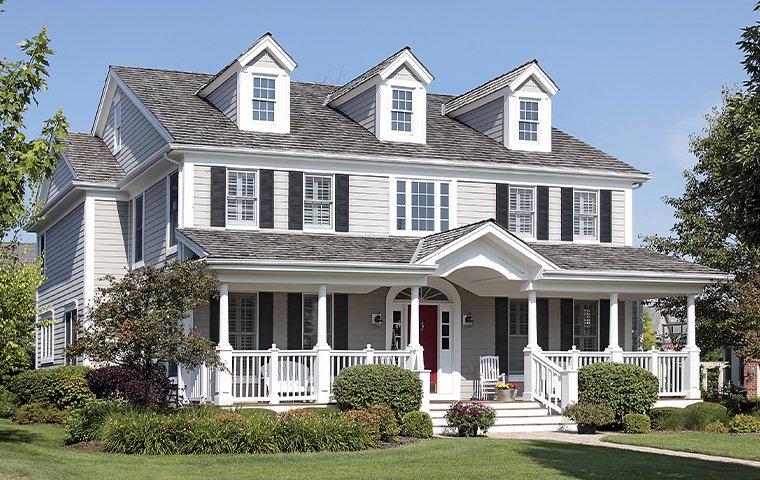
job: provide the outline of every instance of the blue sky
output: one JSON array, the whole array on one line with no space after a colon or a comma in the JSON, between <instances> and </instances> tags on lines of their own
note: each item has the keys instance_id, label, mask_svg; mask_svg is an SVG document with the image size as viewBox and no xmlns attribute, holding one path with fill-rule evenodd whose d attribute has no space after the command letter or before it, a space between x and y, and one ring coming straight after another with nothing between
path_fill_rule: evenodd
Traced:
<instances>
[{"instance_id":1,"label":"blue sky","mask_svg":"<svg viewBox=\"0 0 760 480\"><path fill-rule=\"evenodd\" d=\"M721 86L739 83L745 78L736 44L741 28L757 20L750 1L515 1L490 2L476 7L475 2L354 2L257 2L135 1L123 2L8 0L5 14L0 15L0 57L18 58L16 43L46 25L53 40L50 87L26 117L30 132L38 132L44 118L61 106L74 130L89 131L109 64L157 67L215 73L265 31L270 31L300 64L293 74L296 80L343 83L407 44L436 77L429 90L442 93L460 93L534 57L561 87L553 102L553 125L655 176L634 194L634 234L667 233L673 222L672 211L661 202L662 195L679 195L684 187L681 172L695 161L688 152L688 136L704 127L704 114L720 101Z\"/></svg>"}]
</instances>

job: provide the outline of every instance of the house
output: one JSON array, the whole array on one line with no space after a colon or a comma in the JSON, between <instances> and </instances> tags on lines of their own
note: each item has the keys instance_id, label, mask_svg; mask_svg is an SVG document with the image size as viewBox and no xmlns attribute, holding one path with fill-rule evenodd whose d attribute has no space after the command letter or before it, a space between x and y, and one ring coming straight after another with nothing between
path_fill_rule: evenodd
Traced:
<instances>
[{"instance_id":1,"label":"house","mask_svg":"<svg viewBox=\"0 0 760 480\"><path fill-rule=\"evenodd\" d=\"M577 367L600 361L627 362L648 368L659 377L662 397L693 401L699 399L699 351L696 347L694 297L707 285L727 279L721 272L633 246L633 191L652 177L552 126L552 100L559 87L534 59L456 96L431 93L434 76L406 46L342 86L293 81L297 61L268 33L215 74L116 66L109 69L91 133L71 133L60 162L43 192L45 219L33 226L45 255L47 281L39 290L40 318L55 318L54 326L38 331L39 368L63 364L69 319L82 314L103 284L103 276L173 259L205 259L222 283L218 298L190 314L186 323L214 341L227 369L182 371L178 378L190 401L211 401L223 405L294 402L329 403L332 378L345 366L361 363L393 363L416 371L424 381L425 405L471 397L480 388L485 357L494 357L501 378L520 383L523 397L554 413L577 397ZM634 352L634 302L668 295L688 295L687 348L677 352Z\"/></svg>"}]
</instances>

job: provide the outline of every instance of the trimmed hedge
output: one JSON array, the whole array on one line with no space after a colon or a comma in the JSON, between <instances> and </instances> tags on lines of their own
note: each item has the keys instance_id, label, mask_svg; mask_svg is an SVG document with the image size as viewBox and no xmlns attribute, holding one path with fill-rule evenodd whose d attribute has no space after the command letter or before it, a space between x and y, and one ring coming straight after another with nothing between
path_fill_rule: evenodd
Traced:
<instances>
[{"instance_id":1,"label":"trimmed hedge","mask_svg":"<svg viewBox=\"0 0 760 480\"><path fill-rule=\"evenodd\" d=\"M18 402L16 395L11 392L3 386L0 386L0 418L12 418L17 408Z\"/></svg>"},{"instance_id":2,"label":"trimmed hedge","mask_svg":"<svg viewBox=\"0 0 760 480\"><path fill-rule=\"evenodd\" d=\"M68 418L66 422L67 436L65 440L65 444L70 444L88 441L95 441L99 439L99 433L102 425L110 415L117 413L122 413L130 411L134 409L134 407L124 402L116 400L94 400L87 403L84 407L74 410Z\"/></svg>"},{"instance_id":3,"label":"trimmed hedge","mask_svg":"<svg viewBox=\"0 0 760 480\"><path fill-rule=\"evenodd\" d=\"M611 424L614 419L614 412L612 408L606 405L593 403L579 402L579 403L568 405L563 412L564 416L571 419L580 426L591 426L596 427Z\"/></svg>"},{"instance_id":4,"label":"trimmed hedge","mask_svg":"<svg viewBox=\"0 0 760 480\"><path fill-rule=\"evenodd\" d=\"M56 368L33 370L26 371L12 378L8 383L8 389L16 395L20 404L41 403L56 407L59 409L76 408L83 406L94 397L85 378L90 369L82 366L68 366Z\"/></svg>"},{"instance_id":5,"label":"trimmed hedge","mask_svg":"<svg viewBox=\"0 0 760 480\"><path fill-rule=\"evenodd\" d=\"M400 429L399 424L393 411L387 405L372 405L367 411L378 416L380 422L379 427L380 439L385 442L394 442L400 433Z\"/></svg>"},{"instance_id":6,"label":"trimmed hedge","mask_svg":"<svg viewBox=\"0 0 760 480\"><path fill-rule=\"evenodd\" d=\"M760 433L760 419L750 415L740 414L733 417L729 424L731 432L738 433Z\"/></svg>"},{"instance_id":7,"label":"trimmed hedge","mask_svg":"<svg viewBox=\"0 0 760 480\"><path fill-rule=\"evenodd\" d=\"M49 423L56 424L64 424L69 416L70 411L66 410L61 410L55 407L42 403L35 402L22 405L15 411L13 419L16 423L23 424Z\"/></svg>"},{"instance_id":8,"label":"trimmed hedge","mask_svg":"<svg viewBox=\"0 0 760 480\"><path fill-rule=\"evenodd\" d=\"M586 403L606 404L614 410L615 422L620 423L625 415L629 413L636 413L647 414L657 400L659 389L659 384L657 379L650 371L634 365L606 362L584 366L579 371L579 398Z\"/></svg>"},{"instance_id":9,"label":"trimmed hedge","mask_svg":"<svg viewBox=\"0 0 760 480\"><path fill-rule=\"evenodd\" d=\"M86 375L86 379L92 392L98 399L116 399L127 400L138 405L166 405L170 397L171 383L162 366L156 365L153 370L147 378L140 372L130 367L116 365L102 367L91 371Z\"/></svg>"},{"instance_id":10,"label":"trimmed hedge","mask_svg":"<svg viewBox=\"0 0 760 480\"><path fill-rule=\"evenodd\" d=\"M714 433L728 433L730 430L726 425L719 421L715 421L707 425L704 429L705 432Z\"/></svg>"},{"instance_id":11,"label":"trimmed hedge","mask_svg":"<svg viewBox=\"0 0 760 480\"><path fill-rule=\"evenodd\" d=\"M675 407L658 407L650 410L649 415L651 420L652 428L656 430L684 430L685 418L683 413L684 409Z\"/></svg>"},{"instance_id":12,"label":"trimmed hedge","mask_svg":"<svg viewBox=\"0 0 760 480\"><path fill-rule=\"evenodd\" d=\"M376 443L380 440L381 436L380 431L380 418L377 414L364 410L350 410L344 413L345 417L355 422L362 423Z\"/></svg>"},{"instance_id":13,"label":"trimmed hedge","mask_svg":"<svg viewBox=\"0 0 760 480\"><path fill-rule=\"evenodd\" d=\"M728 412L725 406L716 403L704 402L700 402L688 406L683 409L683 417L684 419L683 428L687 430L695 430L700 431L705 429L708 424L715 422L725 422L728 417Z\"/></svg>"},{"instance_id":14,"label":"trimmed hedge","mask_svg":"<svg viewBox=\"0 0 760 480\"><path fill-rule=\"evenodd\" d=\"M333 385L333 392L338 406L341 410L366 409L374 405L386 405L391 408L399 421L408 412L419 410L422 399L422 383L415 373L393 365L357 365L343 369L335 379Z\"/></svg>"},{"instance_id":15,"label":"trimmed hedge","mask_svg":"<svg viewBox=\"0 0 760 480\"><path fill-rule=\"evenodd\" d=\"M624 415L623 420L623 429L624 433L633 434L645 434L650 432L651 426L650 418L644 414L634 413Z\"/></svg>"},{"instance_id":16,"label":"trimmed hedge","mask_svg":"<svg viewBox=\"0 0 760 480\"><path fill-rule=\"evenodd\" d=\"M433 426L431 416L425 412L419 411L411 412L404 415L401 427L401 435L409 437L420 438L431 438L433 435Z\"/></svg>"}]
</instances>

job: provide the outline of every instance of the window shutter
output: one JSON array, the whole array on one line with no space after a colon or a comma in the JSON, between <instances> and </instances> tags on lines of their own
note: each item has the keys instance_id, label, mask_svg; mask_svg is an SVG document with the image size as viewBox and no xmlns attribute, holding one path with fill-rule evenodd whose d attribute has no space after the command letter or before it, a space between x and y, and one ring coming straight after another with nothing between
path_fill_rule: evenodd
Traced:
<instances>
[{"instance_id":1,"label":"window shutter","mask_svg":"<svg viewBox=\"0 0 760 480\"><path fill-rule=\"evenodd\" d=\"M562 187L561 190L561 241L573 241L573 188Z\"/></svg>"},{"instance_id":2,"label":"window shutter","mask_svg":"<svg viewBox=\"0 0 760 480\"><path fill-rule=\"evenodd\" d=\"M215 227L226 227L226 167L211 167L210 203L210 226Z\"/></svg>"},{"instance_id":3,"label":"window shutter","mask_svg":"<svg viewBox=\"0 0 760 480\"><path fill-rule=\"evenodd\" d=\"M220 306L218 297L211 297L209 306L210 310L209 325L210 323L210 340L216 344L218 344L219 340L219 320Z\"/></svg>"},{"instance_id":4,"label":"window shutter","mask_svg":"<svg viewBox=\"0 0 760 480\"><path fill-rule=\"evenodd\" d=\"M335 228L336 232L349 232L349 175L343 174L335 174Z\"/></svg>"},{"instance_id":5,"label":"window shutter","mask_svg":"<svg viewBox=\"0 0 760 480\"><path fill-rule=\"evenodd\" d=\"M549 350L549 298L537 298L537 340L540 347L544 350Z\"/></svg>"},{"instance_id":6,"label":"window shutter","mask_svg":"<svg viewBox=\"0 0 760 480\"><path fill-rule=\"evenodd\" d=\"M289 187L288 204L289 208L288 221L288 228L291 230L303 230L303 172L290 171L289 174Z\"/></svg>"},{"instance_id":7,"label":"window shutter","mask_svg":"<svg viewBox=\"0 0 760 480\"><path fill-rule=\"evenodd\" d=\"M271 170L261 170L260 173L259 210L259 227L268 229L274 227L274 172Z\"/></svg>"},{"instance_id":8,"label":"window shutter","mask_svg":"<svg viewBox=\"0 0 760 480\"><path fill-rule=\"evenodd\" d=\"M348 294L333 294L333 348L340 350L348 350Z\"/></svg>"},{"instance_id":9,"label":"window shutter","mask_svg":"<svg viewBox=\"0 0 760 480\"><path fill-rule=\"evenodd\" d=\"M599 330L599 351L606 349L609 345L609 333L610 311L610 303L609 299L604 299L599 301L599 323L600 321Z\"/></svg>"},{"instance_id":10,"label":"window shutter","mask_svg":"<svg viewBox=\"0 0 760 480\"><path fill-rule=\"evenodd\" d=\"M573 342L573 299L561 299L560 312L560 322L561 336L560 340L561 346L561 350L568 350L572 348Z\"/></svg>"},{"instance_id":11,"label":"window shutter","mask_svg":"<svg viewBox=\"0 0 760 480\"><path fill-rule=\"evenodd\" d=\"M259 306L258 329L259 344L258 348L263 350L271 348L273 341L273 292L259 292Z\"/></svg>"},{"instance_id":12,"label":"window shutter","mask_svg":"<svg viewBox=\"0 0 760 480\"><path fill-rule=\"evenodd\" d=\"M495 354L499 359L499 365L500 373L508 373L508 340L509 342L508 331L509 328L508 323L509 299L506 297L497 297L495 300Z\"/></svg>"},{"instance_id":13,"label":"window shutter","mask_svg":"<svg viewBox=\"0 0 760 480\"><path fill-rule=\"evenodd\" d=\"M302 293L288 293L287 298L287 349L302 349Z\"/></svg>"},{"instance_id":14,"label":"window shutter","mask_svg":"<svg viewBox=\"0 0 760 480\"><path fill-rule=\"evenodd\" d=\"M549 236L549 187L545 186L537 186L537 224L536 235L538 240L548 240Z\"/></svg>"},{"instance_id":15,"label":"window shutter","mask_svg":"<svg viewBox=\"0 0 760 480\"><path fill-rule=\"evenodd\" d=\"M496 223L506 230L508 230L509 214L509 184L496 184Z\"/></svg>"},{"instance_id":16,"label":"window shutter","mask_svg":"<svg viewBox=\"0 0 760 480\"><path fill-rule=\"evenodd\" d=\"M599 221L600 231L600 242L607 243L612 243L611 203L611 190L600 190L600 203L599 208L600 217Z\"/></svg>"}]
</instances>

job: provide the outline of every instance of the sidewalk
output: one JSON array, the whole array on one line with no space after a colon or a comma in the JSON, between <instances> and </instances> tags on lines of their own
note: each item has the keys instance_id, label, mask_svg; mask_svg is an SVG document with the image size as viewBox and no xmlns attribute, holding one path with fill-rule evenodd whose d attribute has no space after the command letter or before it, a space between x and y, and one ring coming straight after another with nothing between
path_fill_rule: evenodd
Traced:
<instances>
[{"instance_id":1,"label":"sidewalk","mask_svg":"<svg viewBox=\"0 0 760 480\"><path fill-rule=\"evenodd\" d=\"M679 451L640 446L611 443L601 441L602 437L609 433L590 435L583 435L575 433L563 432L531 432L529 433L499 433L487 434L492 438L507 438L525 440L545 440L585 445L635 451L640 452L651 453L686 458L690 458L709 461L739 464L756 468L760 468L760 462L756 461Z\"/></svg>"}]
</instances>

